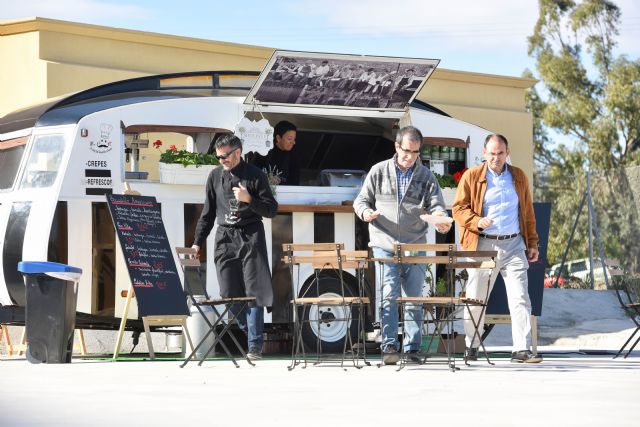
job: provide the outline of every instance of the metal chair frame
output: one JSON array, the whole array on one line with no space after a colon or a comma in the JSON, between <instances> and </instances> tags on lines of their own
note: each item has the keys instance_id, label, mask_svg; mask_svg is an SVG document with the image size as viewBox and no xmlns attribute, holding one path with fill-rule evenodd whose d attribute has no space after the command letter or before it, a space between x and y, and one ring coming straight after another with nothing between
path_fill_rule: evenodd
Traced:
<instances>
[{"instance_id":1,"label":"metal chair frame","mask_svg":"<svg viewBox=\"0 0 640 427\"><path fill-rule=\"evenodd\" d=\"M616 295L624 311L636 326L632 333L615 355L614 359L621 355L632 341L636 335L640 330L640 296L630 291L627 285L623 284L614 284L613 288L615 289ZM624 275L624 271L617 269L613 269L607 268L604 273L612 276L616 276L620 277ZM624 356L625 360L635 348L640 341L640 333L633 343L628 349ZM617 262L606 260L607 266L617 265Z\"/></svg>"},{"instance_id":2,"label":"metal chair frame","mask_svg":"<svg viewBox=\"0 0 640 427\"><path fill-rule=\"evenodd\" d=\"M488 291L484 300L469 299L463 296L455 296L455 272L457 268L491 268L495 267L494 257L498 254L494 251L457 251L455 244L396 244L394 248L394 257L389 259L375 259L380 262L392 262L400 264L445 264L447 269L447 296L411 297L398 297L399 313L402 319L407 305L421 305L425 315L423 321L423 335L429 335L429 349L435 337L445 332L453 338L453 324L460 309L468 311L474 328L474 338L478 338L488 364L493 364L489 358L479 331L479 320L485 312L488 298ZM445 348L448 368L452 371L458 370L453 349L453 340L449 339ZM423 256L403 255L407 252L447 252L446 256ZM399 370L403 369L407 362L407 358L402 345ZM471 306L481 306L480 316L477 321L471 311ZM430 322L434 324L434 332L425 334L424 328ZM421 364L426 364L429 354L427 353L422 356ZM439 318L434 313L438 307L442 308ZM458 258L473 258L473 261L458 261ZM468 364L466 358L464 363Z\"/></svg>"},{"instance_id":3,"label":"metal chair frame","mask_svg":"<svg viewBox=\"0 0 640 427\"><path fill-rule=\"evenodd\" d=\"M283 248L283 262L288 264L291 277L293 318L293 334L292 357L289 370L302 363L307 367L307 356L302 336L304 314L314 306L319 307L331 306L336 307L344 307L346 318L336 318L332 321L342 321L347 323L347 335L344 340L342 354L340 360L332 360L327 357L320 359L323 353L321 327L322 319L317 319L318 335L316 343L316 364L327 361L339 361L343 369L348 344L351 349L353 365L358 369L362 367L358 362L361 348L364 364L368 366L364 342L364 309L369 303L369 298L364 296L363 286L364 270L368 264L368 253L364 251L344 251L344 243L318 243L302 244L284 243ZM340 283L341 291L341 296L335 298L298 296L294 278L294 265L311 264L314 269L314 278L309 289L315 284L316 288L316 295L319 295L319 283L322 271L330 270L335 272ZM343 273L343 268L355 268L357 272L358 288L358 296L346 297ZM357 330L357 340L355 346L349 330L352 320L352 311L353 307L358 307ZM312 252L312 255L297 255L300 251Z\"/></svg>"},{"instance_id":4,"label":"metal chair frame","mask_svg":"<svg viewBox=\"0 0 640 427\"><path fill-rule=\"evenodd\" d=\"M233 323L238 324L237 319L237 315L230 311L232 304L240 304L240 309L238 313L243 311L249 303L255 301L255 297L219 298L212 300L206 292L206 287L204 289L206 300L198 302L195 297L187 279L185 273L184 285L184 289L187 296L205 321L209 329L197 345L195 346L190 354L180 366L182 368L194 358L197 352L211 334L214 336L214 340L203 357L199 361L198 366L201 366L208 356L214 350L216 345L220 344L225 353L238 369L239 365L223 339L224 336L228 334L241 355L250 365L254 366L254 364L248 357L242 346L231 329ZM200 267L200 261L190 256L196 254L195 248L177 247L175 249L180 261L180 265L186 274L186 267ZM215 318L214 322L209 321L201 307L204 306L210 306L214 312ZM222 330L217 333L217 328L222 325ZM229 319L225 321L226 314L229 314ZM222 312L217 308L223 306Z\"/></svg>"}]
</instances>

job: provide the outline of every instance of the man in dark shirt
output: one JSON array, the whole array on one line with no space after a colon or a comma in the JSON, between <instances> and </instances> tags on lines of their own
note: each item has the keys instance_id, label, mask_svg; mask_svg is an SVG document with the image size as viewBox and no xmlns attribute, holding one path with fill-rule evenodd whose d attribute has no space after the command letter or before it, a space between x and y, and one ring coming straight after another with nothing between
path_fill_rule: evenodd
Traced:
<instances>
[{"instance_id":1,"label":"man in dark shirt","mask_svg":"<svg viewBox=\"0 0 640 427\"><path fill-rule=\"evenodd\" d=\"M263 217L271 218L275 216L278 205L271 191L266 175L257 168L243 161L241 156L242 146L240 139L233 135L226 135L215 142L216 156L222 167L216 168L210 173L206 185L206 198L204 208L196 227L193 247L199 254L200 248L211 231L217 218L218 226L215 236L214 258L220 290L221 297L256 297L256 303L251 305L247 311L238 314L238 321L242 329L246 329L248 336L248 358L259 359L262 353L264 318L264 307L270 307L273 302L273 295L264 228L262 221ZM232 307L232 311L237 313L238 307Z\"/></svg>"},{"instance_id":2,"label":"man in dark shirt","mask_svg":"<svg viewBox=\"0 0 640 427\"><path fill-rule=\"evenodd\" d=\"M276 124L274 131L274 147L268 152L266 156L262 156L256 153L248 153L247 161L262 169L268 176L271 184L290 185L299 185L299 179L300 167L294 148L296 141L297 127L290 122L283 120Z\"/></svg>"}]
</instances>

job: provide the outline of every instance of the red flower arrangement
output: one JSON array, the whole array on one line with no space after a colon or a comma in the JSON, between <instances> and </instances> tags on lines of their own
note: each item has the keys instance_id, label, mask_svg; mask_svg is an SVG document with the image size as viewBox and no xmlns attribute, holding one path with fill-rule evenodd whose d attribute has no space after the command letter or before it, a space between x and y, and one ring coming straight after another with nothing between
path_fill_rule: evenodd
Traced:
<instances>
[{"instance_id":1,"label":"red flower arrangement","mask_svg":"<svg viewBox=\"0 0 640 427\"><path fill-rule=\"evenodd\" d=\"M219 163L213 155L209 154L189 152L185 150L178 150L175 144L169 146L168 150L161 153L159 161L162 163L169 163L167 164L177 163L181 164L185 167L191 165L198 167L202 165L218 165ZM158 150L162 145L162 141L159 139L153 142L153 146Z\"/></svg>"},{"instance_id":2,"label":"red flower arrangement","mask_svg":"<svg viewBox=\"0 0 640 427\"><path fill-rule=\"evenodd\" d=\"M469 168L463 168L463 169L453 174L453 179L457 185L459 183L463 175L468 169Z\"/></svg>"}]
</instances>

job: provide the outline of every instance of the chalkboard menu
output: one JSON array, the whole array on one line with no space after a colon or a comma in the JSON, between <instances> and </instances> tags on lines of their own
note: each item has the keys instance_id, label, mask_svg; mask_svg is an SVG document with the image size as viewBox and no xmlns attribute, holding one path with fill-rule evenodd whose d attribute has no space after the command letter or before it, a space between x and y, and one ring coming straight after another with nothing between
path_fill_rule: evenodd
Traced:
<instances>
[{"instance_id":1,"label":"chalkboard menu","mask_svg":"<svg viewBox=\"0 0 640 427\"><path fill-rule=\"evenodd\" d=\"M137 299L139 316L174 315L189 315L186 300L162 220L160 208L154 197L106 194L109 208L127 266L130 278Z\"/></svg>"}]
</instances>

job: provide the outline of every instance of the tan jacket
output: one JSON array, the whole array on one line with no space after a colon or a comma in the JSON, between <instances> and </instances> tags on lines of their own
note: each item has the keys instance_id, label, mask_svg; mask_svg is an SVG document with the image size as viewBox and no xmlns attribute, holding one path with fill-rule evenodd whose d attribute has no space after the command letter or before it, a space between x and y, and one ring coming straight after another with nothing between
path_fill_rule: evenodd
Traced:
<instances>
[{"instance_id":1,"label":"tan jacket","mask_svg":"<svg viewBox=\"0 0 640 427\"><path fill-rule=\"evenodd\" d=\"M482 210L487 184L486 176L487 166L486 162L466 171L459 182L454 203L452 207L453 216L460 229L460 240L463 250L477 250L479 235L482 231L478 227L478 222L482 217ZM518 196L519 206L519 220L521 233L528 248L537 248L539 238L536 231L536 225L531 192L530 192L527 178L522 170L514 166L508 165L510 172L513 177L515 190Z\"/></svg>"}]
</instances>

